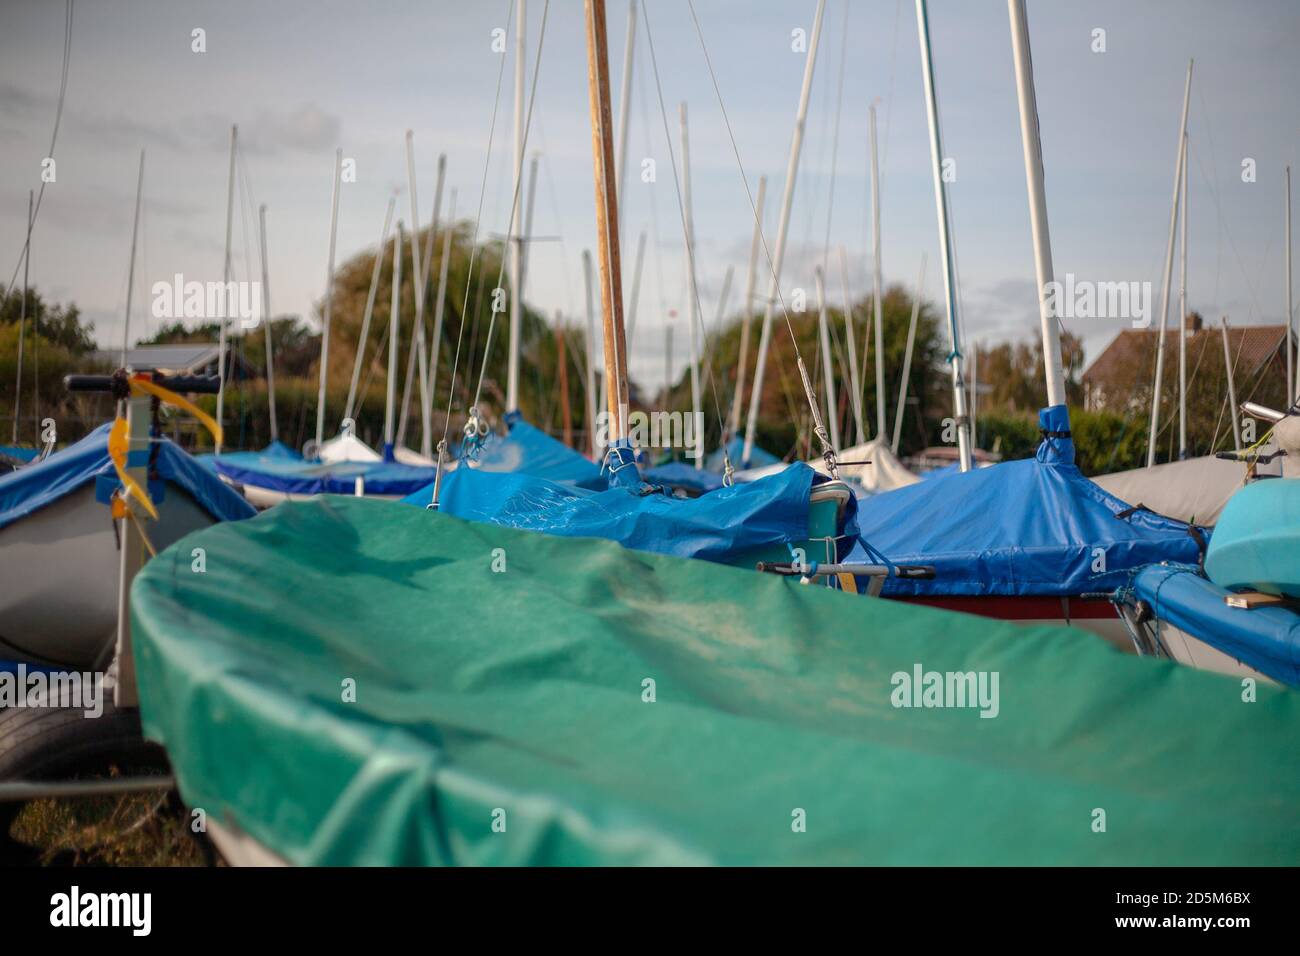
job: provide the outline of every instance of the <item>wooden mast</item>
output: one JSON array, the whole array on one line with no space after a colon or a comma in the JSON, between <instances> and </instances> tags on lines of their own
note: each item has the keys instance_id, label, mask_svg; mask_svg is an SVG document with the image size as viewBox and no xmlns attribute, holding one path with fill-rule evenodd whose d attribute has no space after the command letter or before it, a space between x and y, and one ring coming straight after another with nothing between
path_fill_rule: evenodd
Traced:
<instances>
[{"instance_id":1,"label":"wooden mast","mask_svg":"<svg viewBox=\"0 0 1300 956\"><path fill-rule=\"evenodd\" d=\"M608 389L608 436L611 444L627 437L626 416L629 401L628 392L625 337L623 325L616 186L613 180L615 165L611 111L605 8L604 0L585 0L587 36L588 69L597 229L606 380L613 386Z\"/></svg>"}]
</instances>

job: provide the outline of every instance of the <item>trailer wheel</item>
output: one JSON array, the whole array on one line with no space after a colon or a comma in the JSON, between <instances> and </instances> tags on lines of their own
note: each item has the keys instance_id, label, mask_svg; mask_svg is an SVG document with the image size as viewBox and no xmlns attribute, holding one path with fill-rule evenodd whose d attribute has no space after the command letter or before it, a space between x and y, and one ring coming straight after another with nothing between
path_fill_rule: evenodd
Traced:
<instances>
[{"instance_id":1,"label":"trailer wheel","mask_svg":"<svg viewBox=\"0 0 1300 956\"><path fill-rule=\"evenodd\" d=\"M119 710L107 699L100 717L88 718L81 707L49 706L0 709L0 783L20 781L54 781L135 773L166 773L170 767L161 748L142 739L138 710ZM20 862L31 859L31 849L13 839L10 830L25 804L18 802L0 802L0 858L8 862Z\"/></svg>"}]
</instances>

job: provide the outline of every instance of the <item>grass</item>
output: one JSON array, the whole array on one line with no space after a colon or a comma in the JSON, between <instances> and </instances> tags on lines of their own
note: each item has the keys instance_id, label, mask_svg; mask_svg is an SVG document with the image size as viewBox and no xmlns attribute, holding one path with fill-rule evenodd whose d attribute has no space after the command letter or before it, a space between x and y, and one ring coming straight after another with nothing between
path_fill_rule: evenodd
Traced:
<instances>
[{"instance_id":1,"label":"grass","mask_svg":"<svg viewBox=\"0 0 1300 956\"><path fill-rule=\"evenodd\" d=\"M202 866L208 864L198 841L189 832L190 813L169 793L147 793L72 799L41 799L25 804L9 828L12 838L34 849L38 864L52 866Z\"/></svg>"}]
</instances>

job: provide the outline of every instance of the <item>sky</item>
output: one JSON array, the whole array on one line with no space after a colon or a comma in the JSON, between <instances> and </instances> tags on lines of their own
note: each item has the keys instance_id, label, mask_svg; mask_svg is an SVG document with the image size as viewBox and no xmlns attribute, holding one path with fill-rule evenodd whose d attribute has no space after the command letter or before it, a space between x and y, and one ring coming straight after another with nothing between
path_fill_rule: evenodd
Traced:
<instances>
[{"instance_id":1,"label":"sky","mask_svg":"<svg viewBox=\"0 0 1300 956\"><path fill-rule=\"evenodd\" d=\"M105 346L122 339L138 154L147 151L132 339L152 329L148 289L160 279L221 280L230 125L239 124L242 183L234 222L235 277L258 278L256 205L266 203L271 310L312 320L326 285L334 149L356 161L356 180L341 189L337 261L377 244L389 196L410 225L404 137L413 130L420 222L428 224L438 155L444 153L458 218L478 218L481 237L507 231L513 178L514 41L494 52L493 30L515 27L512 1L249 0L83 0L76 4L66 105L54 153L58 179L47 186L32 242L31 281L50 299L76 302ZM1187 60L1195 58L1189 117L1188 305L1237 325L1281 322L1284 311L1284 168L1300 159L1300 2L1192 0L1029 0L1029 13L1055 270L1098 282L1160 281L1169 224ZM817 0L693 0L699 33L688 0L648 0L638 8L622 219L625 287L630 287L637 235L649 236L630 358L633 378L655 389L664 381L664 324L676 326L675 376L685 364L685 251L672 159L680 165L678 104L688 103L691 192L698 278L705 323L712 328L726 271L734 269L728 314L740 309L754 224L749 194L767 176L764 236L773 247L806 51L792 49L794 30L812 31ZM868 109L876 104L881 177L882 266L885 282L915 286L922 256L928 257L924 295L942 302L939 241L914 3L903 0L827 0L782 273L783 295L802 287L814 303L813 270L825 261L831 305L843 300L837 250L845 248L851 297L871 289ZM962 333L969 344L1037 336L1036 283L1007 8L1001 0L931 0L929 14L944 155L955 162L950 194ZM576 0L527 0L525 78L538 77L525 150L540 157L525 298L547 316L585 323L581 251L595 247L595 214L582 4ZM28 198L49 149L61 69L65 6L55 0L3 0L0 19L0 282L8 282L21 253ZM609 43L616 112L630 5L609 0ZM1066 319L1094 358L1128 319ZM195 28L206 31L206 53L191 50ZM653 184L639 175L646 158L656 161ZM1242 163L1253 159L1255 182L1243 182Z\"/></svg>"}]
</instances>

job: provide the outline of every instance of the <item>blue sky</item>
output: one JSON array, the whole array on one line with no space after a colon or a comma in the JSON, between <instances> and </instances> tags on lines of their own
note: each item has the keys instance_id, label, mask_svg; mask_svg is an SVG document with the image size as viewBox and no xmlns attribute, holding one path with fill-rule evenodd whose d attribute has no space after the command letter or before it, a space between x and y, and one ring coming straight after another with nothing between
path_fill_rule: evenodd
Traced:
<instances>
[{"instance_id":1,"label":"blue sky","mask_svg":"<svg viewBox=\"0 0 1300 956\"><path fill-rule=\"evenodd\" d=\"M406 219L404 131L414 129L422 221L429 216L437 154L445 153L461 216L478 206L500 59L491 49L492 29L506 26L508 1L453 2L83 0L77 5L67 103L56 154L59 180L48 187L31 255L32 281L50 296L77 301L105 343L121 337L137 151L147 149L145 223L134 325L149 322L147 286L180 271L189 279L221 278L229 124L239 122L251 202L267 202L273 311L311 315L324 286L334 148L357 160L358 179L340 197L339 261L377 241L387 197L396 189ZM1190 307L1237 324L1281 321L1283 306L1283 166L1296 163L1300 136L1300 5L1292 2L1030 1L1029 8L1056 271L1099 281L1160 280L1168 222L1182 88L1188 57L1196 57L1190 113ZM844 78L830 233L832 302L840 299L835 250L847 248L853 294L869 288L867 108L877 101L882 157L882 252L886 281L913 284L922 252L929 256L927 295L939 299L938 247L914 9L906 0L850 0L845 32L845 0L828 0L782 286L812 288L812 269L824 256L840 69ZM958 163L951 194L966 338L991 341L1037 334L1033 263L1006 4L1000 0L931 0L930 16L945 152ZM553 238L533 246L526 299L543 312L583 320L581 251L595 242L582 3L551 0L528 150L542 153L533 232ZM805 56L791 50L791 30L811 27L816 0L695 0L704 35L750 183L768 176L767 233L773 234ZM686 0L649 0L647 8L674 150L679 102L689 103L695 228L702 300L710 324L726 268L734 267L733 311L744 279L753 220ZM7 281L20 251L28 189L37 187L53 119L62 45L63 3L7 0L0 13L0 281ZM644 17L638 23L628 168L652 156L660 174L652 186L631 177L623 201L627 284L638 231L651 232L632 359L633 375L654 388L662 379L665 312L685 307L682 237ZM513 71L511 42L484 201L483 230L503 232L509 216ZM615 95L622 65L627 3L610 0L609 33ZM256 222L236 212L236 273L256 264ZM1095 354L1125 322L1081 319L1067 323ZM528 0L529 78L544 3ZM191 53L190 32L206 29L207 53ZM1093 29L1106 29L1106 53L1091 52ZM1257 182L1240 181L1245 157L1257 162Z\"/></svg>"}]
</instances>

